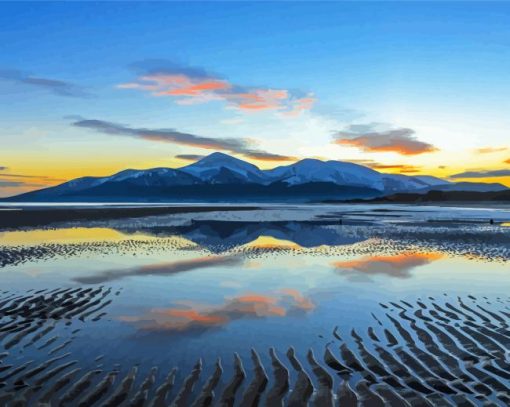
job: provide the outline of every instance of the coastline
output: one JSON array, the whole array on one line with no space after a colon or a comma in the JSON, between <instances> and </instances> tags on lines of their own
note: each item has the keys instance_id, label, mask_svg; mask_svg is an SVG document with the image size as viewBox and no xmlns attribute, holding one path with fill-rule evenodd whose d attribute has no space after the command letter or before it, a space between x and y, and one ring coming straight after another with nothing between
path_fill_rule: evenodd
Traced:
<instances>
[{"instance_id":1,"label":"coastline","mask_svg":"<svg viewBox=\"0 0 510 407\"><path fill-rule=\"evenodd\" d=\"M135 205L123 206L104 205L98 204L94 206L85 206L81 205L73 206L59 206L56 203L54 207L44 206L28 206L22 204L0 207L0 228L12 228L32 226L42 226L57 222L74 221L83 221L130 218L136 218L148 216L201 212L254 210L262 208L256 206L244 206L238 205L234 206L224 205L206 205L202 206L196 205L139 206ZM6 207L8 210L1 210Z\"/></svg>"}]
</instances>

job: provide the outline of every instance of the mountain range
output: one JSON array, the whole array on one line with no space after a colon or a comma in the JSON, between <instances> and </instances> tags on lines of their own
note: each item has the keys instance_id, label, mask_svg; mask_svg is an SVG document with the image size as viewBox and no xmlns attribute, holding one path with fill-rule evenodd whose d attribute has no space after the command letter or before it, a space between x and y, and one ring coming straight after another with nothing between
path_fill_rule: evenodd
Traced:
<instances>
[{"instance_id":1,"label":"mountain range","mask_svg":"<svg viewBox=\"0 0 510 407\"><path fill-rule=\"evenodd\" d=\"M399 193L426 193L432 190L490 192L508 190L503 184L471 183L455 183L432 176L408 176L400 174L386 174L358 164L339 161L323 161L315 159L304 159L295 163L266 170L262 170L252 164L223 153L215 152L192 164L179 168L157 168L142 170L128 169L107 177L84 177L75 179L56 186L34 191L8 198L3 200L17 202L218 202L222 201L235 202L303 202L333 199L359 199L374 198Z\"/></svg>"}]
</instances>

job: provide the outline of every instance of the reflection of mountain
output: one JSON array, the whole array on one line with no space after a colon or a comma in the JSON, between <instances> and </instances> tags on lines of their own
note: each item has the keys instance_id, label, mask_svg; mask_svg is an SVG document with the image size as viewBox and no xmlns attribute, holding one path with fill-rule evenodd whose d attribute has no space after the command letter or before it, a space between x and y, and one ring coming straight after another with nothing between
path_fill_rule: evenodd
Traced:
<instances>
[{"instance_id":1,"label":"reflection of mountain","mask_svg":"<svg viewBox=\"0 0 510 407\"><path fill-rule=\"evenodd\" d=\"M345 234L341 227L337 227L329 221L311 221L307 222L287 221L253 222L202 220L196 220L187 225L168 227L154 227L134 230L118 229L126 233L139 232L156 235L179 235L197 244L214 252L218 252L250 243L264 236L292 242L302 247L309 248L324 245L332 246L353 244L366 239L361 237Z\"/></svg>"},{"instance_id":2,"label":"reflection of mountain","mask_svg":"<svg viewBox=\"0 0 510 407\"><path fill-rule=\"evenodd\" d=\"M411 270L419 266L425 265L441 258L443 256L439 253L424 253L404 252L396 255L376 256L365 256L359 259L347 261L340 261L333 264L339 274L355 277L356 276L384 275L397 278L409 278Z\"/></svg>"}]
</instances>

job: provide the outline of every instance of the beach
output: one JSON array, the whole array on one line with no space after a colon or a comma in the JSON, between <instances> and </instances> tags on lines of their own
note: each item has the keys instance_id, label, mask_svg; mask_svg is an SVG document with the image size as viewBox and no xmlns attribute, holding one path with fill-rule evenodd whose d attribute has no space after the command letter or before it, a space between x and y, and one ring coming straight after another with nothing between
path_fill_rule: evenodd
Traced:
<instances>
[{"instance_id":1,"label":"beach","mask_svg":"<svg viewBox=\"0 0 510 407\"><path fill-rule=\"evenodd\" d=\"M509 399L508 361L510 301L508 294L508 268L510 257L510 214L506 209L399 205L255 205L247 207L135 208L135 212L114 208L76 208L66 217L49 215L42 224L19 221L23 226L3 225L0 234L0 272L4 283L0 292L0 400L4 403L67 405L304 405L508 405ZM38 208L46 214L60 209Z\"/></svg>"}]
</instances>

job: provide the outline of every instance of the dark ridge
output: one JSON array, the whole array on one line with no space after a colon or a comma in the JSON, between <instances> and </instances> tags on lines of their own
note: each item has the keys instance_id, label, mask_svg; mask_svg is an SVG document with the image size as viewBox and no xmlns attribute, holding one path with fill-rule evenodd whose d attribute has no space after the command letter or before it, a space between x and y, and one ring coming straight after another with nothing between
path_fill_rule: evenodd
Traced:
<instances>
[{"instance_id":1,"label":"dark ridge","mask_svg":"<svg viewBox=\"0 0 510 407\"><path fill-rule=\"evenodd\" d=\"M387 196L370 199L358 199L346 201L350 203L415 203L438 202L510 202L510 190L506 190L489 192L463 191L444 191L432 190L425 193L399 193Z\"/></svg>"}]
</instances>

